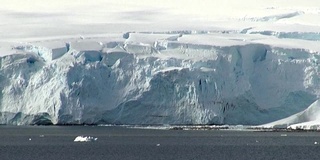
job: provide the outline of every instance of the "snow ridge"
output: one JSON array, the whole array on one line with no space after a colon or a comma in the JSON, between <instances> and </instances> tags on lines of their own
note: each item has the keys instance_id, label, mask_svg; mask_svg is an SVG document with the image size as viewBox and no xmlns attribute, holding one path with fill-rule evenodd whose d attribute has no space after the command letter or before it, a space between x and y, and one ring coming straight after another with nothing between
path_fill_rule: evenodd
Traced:
<instances>
[{"instance_id":1,"label":"snow ridge","mask_svg":"<svg viewBox=\"0 0 320 160\"><path fill-rule=\"evenodd\" d=\"M302 15L305 13L302 11L295 11L291 12L285 13L273 15L262 17L245 17L239 20L246 21L260 22L273 21L277 21L283 19L292 18L296 16Z\"/></svg>"}]
</instances>

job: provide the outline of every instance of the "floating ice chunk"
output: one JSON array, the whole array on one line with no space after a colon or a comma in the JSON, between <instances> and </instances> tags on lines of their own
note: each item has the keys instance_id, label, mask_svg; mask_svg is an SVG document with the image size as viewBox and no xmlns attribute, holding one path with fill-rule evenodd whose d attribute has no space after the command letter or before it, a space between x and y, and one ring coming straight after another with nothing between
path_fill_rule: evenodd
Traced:
<instances>
[{"instance_id":1,"label":"floating ice chunk","mask_svg":"<svg viewBox=\"0 0 320 160\"><path fill-rule=\"evenodd\" d=\"M97 141L98 138L93 137L89 136L77 136L74 140L74 142L86 142Z\"/></svg>"}]
</instances>

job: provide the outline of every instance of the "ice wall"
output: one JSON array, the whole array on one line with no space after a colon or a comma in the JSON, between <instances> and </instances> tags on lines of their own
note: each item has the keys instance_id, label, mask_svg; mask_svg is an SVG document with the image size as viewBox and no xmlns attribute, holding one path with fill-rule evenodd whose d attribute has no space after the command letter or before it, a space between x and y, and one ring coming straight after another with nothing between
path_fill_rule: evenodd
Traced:
<instances>
[{"instance_id":1,"label":"ice wall","mask_svg":"<svg viewBox=\"0 0 320 160\"><path fill-rule=\"evenodd\" d=\"M319 71L319 55L309 50L298 48L289 48L261 43L248 43L240 42L229 45L207 44L190 42L185 43L180 35L162 35L159 40L159 35L132 34L122 41L110 41L80 40L64 43L56 48L47 49L39 44L30 44L17 47L17 53L0 57L0 120L1 124L114 124L261 124L287 117L303 110L318 98L320 94ZM47 58L57 51L56 56Z\"/></svg>"}]
</instances>

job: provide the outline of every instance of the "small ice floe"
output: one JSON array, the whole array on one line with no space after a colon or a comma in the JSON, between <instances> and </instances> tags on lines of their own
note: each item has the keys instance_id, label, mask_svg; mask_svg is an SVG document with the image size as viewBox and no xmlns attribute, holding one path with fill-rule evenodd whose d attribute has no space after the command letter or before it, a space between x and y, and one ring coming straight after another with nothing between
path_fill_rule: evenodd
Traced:
<instances>
[{"instance_id":1,"label":"small ice floe","mask_svg":"<svg viewBox=\"0 0 320 160\"><path fill-rule=\"evenodd\" d=\"M98 138L93 137L89 136L77 136L74 140L74 142L88 142L97 141Z\"/></svg>"},{"instance_id":2,"label":"small ice floe","mask_svg":"<svg viewBox=\"0 0 320 160\"><path fill-rule=\"evenodd\" d=\"M159 145L161 144L156 144L157 147L161 146Z\"/></svg>"}]
</instances>

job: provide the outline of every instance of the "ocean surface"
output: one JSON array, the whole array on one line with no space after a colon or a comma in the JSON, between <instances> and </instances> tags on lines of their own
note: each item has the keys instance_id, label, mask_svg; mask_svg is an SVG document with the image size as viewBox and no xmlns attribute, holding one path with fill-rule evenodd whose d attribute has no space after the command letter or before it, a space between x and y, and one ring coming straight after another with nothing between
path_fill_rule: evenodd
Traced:
<instances>
[{"instance_id":1,"label":"ocean surface","mask_svg":"<svg viewBox=\"0 0 320 160\"><path fill-rule=\"evenodd\" d=\"M249 131L215 130L163 130L135 129L123 127L111 126L8 126L0 126L0 159L3 160L105 160L156 160L160 159L167 160L211 160L220 159L233 160L284 159L292 160L299 159L320 159L320 132L271 132ZM74 138L81 135L99 138L95 141L89 142L74 142Z\"/></svg>"}]
</instances>

